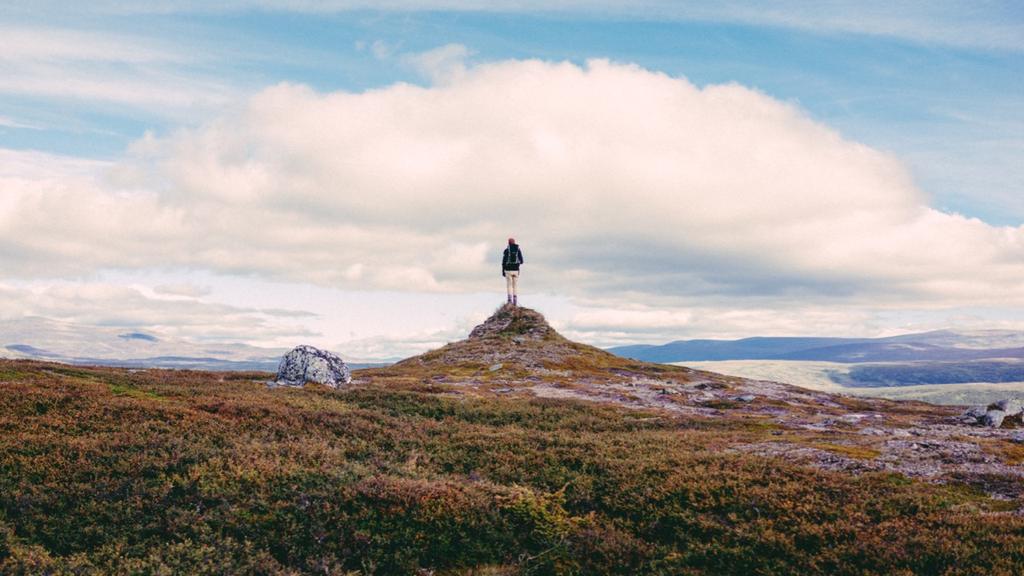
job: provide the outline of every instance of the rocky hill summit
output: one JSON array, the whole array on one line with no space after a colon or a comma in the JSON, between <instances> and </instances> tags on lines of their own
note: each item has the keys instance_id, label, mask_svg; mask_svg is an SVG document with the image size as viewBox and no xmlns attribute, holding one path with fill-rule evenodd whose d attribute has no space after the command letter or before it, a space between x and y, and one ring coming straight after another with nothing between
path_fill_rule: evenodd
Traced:
<instances>
[{"instance_id":1,"label":"rocky hill summit","mask_svg":"<svg viewBox=\"0 0 1024 576\"><path fill-rule=\"evenodd\" d=\"M574 367L578 369L587 368L614 374L613 370L640 367L643 363L622 358L588 345L573 342L565 338L550 326L543 315L534 310L505 304L485 321L474 328L466 339L449 344L439 349L398 362L397 367L434 367L446 370L470 370L483 367L492 372L500 370L546 374L550 370Z\"/></svg>"},{"instance_id":2,"label":"rocky hill summit","mask_svg":"<svg viewBox=\"0 0 1024 576\"><path fill-rule=\"evenodd\" d=\"M723 449L797 461L824 469L859 473L871 471L896 472L937 482L955 481L976 484L997 497L1014 498L1024 494L1024 430L1015 429L1016 421L1002 428L987 427L965 417L962 408L917 402L858 397L810 390L783 383L734 377L669 365L649 363L615 356L598 348L570 341L553 329L538 311L505 305L471 331L467 338L385 368L357 371L354 383L425 389L448 395L472 397L530 397L590 401L657 413L652 418L727 419L748 426L754 422L765 434Z\"/></svg>"}]
</instances>

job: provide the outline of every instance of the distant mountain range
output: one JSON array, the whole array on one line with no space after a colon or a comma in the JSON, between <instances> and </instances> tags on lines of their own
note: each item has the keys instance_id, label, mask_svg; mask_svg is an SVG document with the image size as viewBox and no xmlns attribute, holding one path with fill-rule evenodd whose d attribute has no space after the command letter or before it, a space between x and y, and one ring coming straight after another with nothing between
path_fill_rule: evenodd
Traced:
<instances>
[{"instance_id":1,"label":"distant mountain range","mask_svg":"<svg viewBox=\"0 0 1024 576\"><path fill-rule=\"evenodd\" d=\"M258 371L273 372L277 370L280 359L276 358L241 360L231 360L213 357L159 356L121 359L111 358L69 357L39 349L28 345L15 344L4 347L7 352L14 352L19 354L0 354L0 356L40 359L81 365L138 368L164 368L227 371Z\"/></svg>"},{"instance_id":2,"label":"distant mountain range","mask_svg":"<svg viewBox=\"0 0 1024 576\"><path fill-rule=\"evenodd\" d=\"M661 363L732 360L780 360L821 361L846 363L939 361L967 361L993 359L1024 359L1024 332L997 330L969 331L960 332L944 330L882 338L788 337L758 337L735 340L681 340L662 345L635 345L610 348L610 352L625 357L644 361Z\"/></svg>"},{"instance_id":3,"label":"distant mountain range","mask_svg":"<svg viewBox=\"0 0 1024 576\"><path fill-rule=\"evenodd\" d=\"M262 371L275 372L282 356L288 349L266 348L237 343L198 343L137 331L128 331L107 327L85 326L36 317L18 319L0 322L0 357L33 359L85 365L138 368L169 368L207 370ZM390 365L389 361L371 362L345 360L352 369Z\"/></svg>"}]
</instances>

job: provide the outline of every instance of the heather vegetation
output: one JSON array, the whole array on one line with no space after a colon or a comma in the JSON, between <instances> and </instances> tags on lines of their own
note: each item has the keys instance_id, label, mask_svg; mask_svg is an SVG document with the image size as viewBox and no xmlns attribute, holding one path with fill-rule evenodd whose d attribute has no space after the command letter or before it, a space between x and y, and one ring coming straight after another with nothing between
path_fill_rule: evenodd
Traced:
<instances>
[{"instance_id":1,"label":"heather vegetation","mask_svg":"<svg viewBox=\"0 0 1024 576\"><path fill-rule=\"evenodd\" d=\"M779 437L778 426L766 420L681 416L571 400L460 395L411 366L385 385L364 376L344 392L311 385L305 389L267 390L265 374L71 368L55 364L0 361L0 574L728 574L1009 574L1024 564L1024 519L1015 513L1018 502L992 499L972 484L922 482L893 474L832 472L731 450L731 446Z\"/></svg>"}]
</instances>

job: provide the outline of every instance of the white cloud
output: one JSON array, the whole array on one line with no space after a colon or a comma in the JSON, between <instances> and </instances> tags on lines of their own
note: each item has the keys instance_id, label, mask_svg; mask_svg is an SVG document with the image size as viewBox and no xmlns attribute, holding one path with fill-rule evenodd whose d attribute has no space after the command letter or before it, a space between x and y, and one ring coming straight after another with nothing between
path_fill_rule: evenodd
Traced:
<instances>
[{"instance_id":1,"label":"white cloud","mask_svg":"<svg viewBox=\"0 0 1024 576\"><path fill-rule=\"evenodd\" d=\"M452 43L425 52L406 55L405 60L419 73L436 84L445 84L454 82L462 78L466 71L465 62L472 52L462 44Z\"/></svg>"},{"instance_id":2,"label":"white cloud","mask_svg":"<svg viewBox=\"0 0 1024 576\"><path fill-rule=\"evenodd\" d=\"M10 117L4 116L0 116L0 127L21 129L40 130L43 128L35 124L20 121Z\"/></svg>"},{"instance_id":3,"label":"white cloud","mask_svg":"<svg viewBox=\"0 0 1024 576\"><path fill-rule=\"evenodd\" d=\"M573 330L606 329L613 328L620 331L633 331L637 330L648 331L652 329L671 329L678 333L692 325L694 321L694 315L692 311L686 310L668 310L634 306L630 308L597 308L585 309L575 314L569 324Z\"/></svg>"},{"instance_id":4,"label":"white cloud","mask_svg":"<svg viewBox=\"0 0 1024 576\"><path fill-rule=\"evenodd\" d=\"M214 59L213 53L193 46L175 45L161 39L112 33L59 28L0 25L0 38L4 38L4 50L0 51L0 94L72 101L110 107L117 106L121 115L125 106L164 117L183 118L217 109L240 97L240 88L220 77L213 77L201 67Z\"/></svg>"},{"instance_id":5,"label":"white cloud","mask_svg":"<svg viewBox=\"0 0 1024 576\"><path fill-rule=\"evenodd\" d=\"M596 60L584 66L536 61L510 61L474 66L432 88L400 84L363 93L318 93L305 86L283 84L261 91L236 113L164 138L144 137L116 167L10 150L0 153L0 265L8 277L64 276L105 269L192 268L362 290L480 292L501 283L497 260L503 239L511 235L521 240L526 257L522 286L525 291L610 299L614 310L634 301L679 312L663 320L652 311L613 314L621 330L644 324L671 329L704 323L689 308L696 299L717 311L794 310L786 305L869 307L1017 306L1024 303L1024 231L934 210L896 158L849 140L807 117L800 109L737 84L696 87L685 80L631 66ZM582 316L576 321L584 330L600 318ZM773 321L770 315L758 314L752 323Z\"/></svg>"},{"instance_id":6,"label":"white cloud","mask_svg":"<svg viewBox=\"0 0 1024 576\"><path fill-rule=\"evenodd\" d=\"M52 98L132 107L138 110L145 110L164 116L187 116L190 112L220 108L240 95L234 87L215 80L204 80L164 70L151 69L130 71L103 69L85 69L66 64L23 64L6 67L10 72L0 77L0 93L13 95Z\"/></svg>"},{"instance_id":7,"label":"white cloud","mask_svg":"<svg viewBox=\"0 0 1024 576\"><path fill-rule=\"evenodd\" d=\"M689 338L734 339L753 335L786 336L809 335L872 336L882 328L880 311L868 308L810 304L796 302L776 303L770 307L752 303L745 306L727 303L717 304L693 299L684 306L656 307L646 305L615 301L592 302L579 308L559 322L557 327L570 338L607 346L641 343L660 343Z\"/></svg>"},{"instance_id":8,"label":"white cloud","mask_svg":"<svg viewBox=\"0 0 1024 576\"><path fill-rule=\"evenodd\" d=\"M917 42L975 48L1019 51L1024 50L1024 23L1020 18L1019 6L1013 0L980 3L967 0L949 0L942 2L915 1L893 2L882 0L828 0L813 2L797 0L777 0L769 3L741 1L707 2L678 2L653 0L650 8L665 15L688 19L801 29L817 33L848 33L897 38Z\"/></svg>"},{"instance_id":9,"label":"white cloud","mask_svg":"<svg viewBox=\"0 0 1024 576\"><path fill-rule=\"evenodd\" d=\"M378 39L373 42L370 46L371 53L379 60L386 60L396 53L397 47L388 43Z\"/></svg>"},{"instance_id":10,"label":"white cloud","mask_svg":"<svg viewBox=\"0 0 1024 576\"><path fill-rule=\"evenodd\" d=\"M4 323L22 323L31 318L43 318L71 326L115 328L119 330L145 330L166 339L185 339L196 342L245 342L272 345L320 336L300 324L282 319L279 311L257 309L189 299L154 297L145 287L101 282L58 281L44 283L0 284L0 320ZM10 339L17 337L17 331L4 331L4 337ZM308 311L292 311L292 316L308 316ZM59 350L63 353L75 355L67 350ZM41 330L36 336L45 336Z\"/></svg>"},{"instance_id":11,"label":"white cloud","mask_svg":"<svg viewBox=\"0 0 1024 576\"><path fill-rule=\"evenodd\" d=\"M210 294L211 290L208 286L199 286L189 283L177 283L175 284L161 284L154 287L153 290L156 294L182 297L189 298L198 298Z\"/></svg>"},{"instance_id":12,"label":"white cloud","mask_svg":"<svg viewBox=\"0 0 1024 576\"><path fill-rule=\"evenodd\" d=\"M575 340L607 347L640 343L657 344L686 339L737 339L755 336L812 336L877 337L951 329L960 331L1001 329L1024 332L1024 313L1020 309L1001 306L966 306L952 309L916 302L893 304L888 302L832 303L824 302L740 300L720 301L692 298L681 304L662 306L610 299L577 302L577 306L554 317L553 324L565 335Z\"/></svg>"},{"instance_id":13,"label":"white cloud","mask_svg":"<svg viewBox=\"0 0 1024 576\"><path fill-rule=\"evenodd\" d=\"M884 0L821 0L814 2L799 0L775 0L771 2L751 2L747 0L725 0L713 2L698 0L643 0L631 2L604 0L233 0L213 3L199 0L166 0L144 3L122 0L105 0L87 3L91 12L123 13L224 12L255 10L313 13L326 13L359 10L397 11L451 11L562 14L594 18L608 17L663 20L719 22L801 29L819 33L849 33L898 38L918 42L974 48L1024 51L1024 24L1021 20L1019 4L1014 0L978 2L969 0L949 0L934 2L919 0L896 2ZM66 10L66 2L57 7ZM45 6L53 2L36 2Z\"/></svg>"},{"instance_id":14,"label":"white cloud","mask_svg":"<svg viewBox=\"0 0 1024 576\"><path fill-rule=\"evenodd\" d=\"M0 62L80 62L93 61L130 63L137 64L141 63L164 62L184 63L190 60L176 50L156 44L153 40L109 33L101 33L70 29L0 26L0 34L4 39L4 50L0 52Z\"/></svg>"}]
</instances>

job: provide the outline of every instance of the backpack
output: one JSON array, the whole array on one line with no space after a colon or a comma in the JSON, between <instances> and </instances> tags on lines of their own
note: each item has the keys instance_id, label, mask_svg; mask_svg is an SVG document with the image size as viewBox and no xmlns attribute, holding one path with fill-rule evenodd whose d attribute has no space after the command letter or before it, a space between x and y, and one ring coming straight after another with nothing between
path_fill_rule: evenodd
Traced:
<instances>
[{"instance_id":1,"label":"backpack","mask_svg":"<svg viewBox=\"0 0 1024 576\"><path fill-rule=\"evenodd\" d=\"M503 267L507 269L518 264L519 262L519 249L517 245L510 245L506 250L504 259L503 263Z\"/></svg>"}]
</instances>

